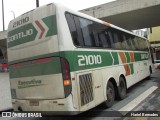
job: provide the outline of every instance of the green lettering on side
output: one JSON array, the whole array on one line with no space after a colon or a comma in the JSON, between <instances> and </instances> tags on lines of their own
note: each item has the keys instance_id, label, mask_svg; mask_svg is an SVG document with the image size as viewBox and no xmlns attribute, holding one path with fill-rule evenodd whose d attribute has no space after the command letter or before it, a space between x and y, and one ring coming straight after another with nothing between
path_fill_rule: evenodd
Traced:
<instances>
[{"instance_id":1,"label":"green lettering on side","mask_svg":"<svg viewBox=\"0 0 160 120\"><path fill-rule=\"evenodd\" d=\"M134 56L136 63L137 61L148 60L148 53L134 53Z\"/></svg>"}]
</instances>

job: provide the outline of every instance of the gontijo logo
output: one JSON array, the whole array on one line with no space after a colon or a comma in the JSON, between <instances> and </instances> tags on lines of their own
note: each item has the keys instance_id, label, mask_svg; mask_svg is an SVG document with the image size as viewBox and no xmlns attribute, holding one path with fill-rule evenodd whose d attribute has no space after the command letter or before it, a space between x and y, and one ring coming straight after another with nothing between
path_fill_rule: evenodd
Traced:
<instances>
[{"instance_id":1,"label":"gontijo logo","mask_svg":"<svg viewBox=\"0 0 160 120\"><path fill-rule=\"evenodd\" d=\"M45 26L44 28L43 25L37 20L36 19L35 24L33 23L32 25L31 23L21 27L15 32L17 33L9 37L8 38L8 43L16 40L25 38L26 37L32 36L33 34L37 34L37 31L40 30L40 34L38 38L41 39L44 34L45 30ZM25 17L27 18L24 18L13 23L13 28L16 27L17 27L26 23L29 22L29 17ZM38 26L35 26L36 25ZM38 29L35 29L36 28Z\"/></svg>"},{"instance_id":2,"label":"gontijo logo","mask_svg":"<svg viewBox=\"0 0 160 120\"><path fill-rule=\"evenodd\" d=\"M30 36L33 34L33 29L29 29L24 31L23 31L16 34L8 38L8 43L22 38Z\"/></svg>"},{"instance_id":3,"label":"gontijo logo","mask_svg":"<svg viewBox=\"0 0 160 120\"><path fill-rule=\"evenodd\" d=\"M29 36L33 34L33 29L28 29L28 30L17 33L16 34L9 37L8 38L8 42L11 42L15 40ZM13 22L13 27L15 30L16 27L20 27L19 26L29 22L29 17L26 17L17 21Z\"/></svg>"},{"instance_id":4,"label":"gontijo logo","mask_svg":"<svg viewBox=\"0 0 160 120\"><path fill-rule=\"evenodd\" d=\"M11 47L22 44L32 41L44 38L45 37L50 36L56 34L57 34L56 19L55 15L50 15L52 16L48 16L48 17L37 20L34 21L30 23L30 21L31 21L29 17L21 18L23 19L14 22L12 28L13 26L13 30L9 31L8 33L8 37L7 41L8 43L8 47Z\"/></svg>"}]
</instances>

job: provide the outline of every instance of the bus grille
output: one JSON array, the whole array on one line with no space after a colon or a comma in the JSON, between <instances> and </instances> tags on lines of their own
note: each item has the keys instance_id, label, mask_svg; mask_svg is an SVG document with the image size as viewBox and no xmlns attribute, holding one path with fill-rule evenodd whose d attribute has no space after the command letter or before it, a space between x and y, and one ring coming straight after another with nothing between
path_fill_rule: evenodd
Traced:
<instances>
[{"instance_id":1,"label":"bus grille","mask_svg":"<svg viewBox=\"0 0 160 120\"><path fill-rule=\"evenodd\" d=\"M91 101L93 101L93 90L92 77L91 73L89 74L79 75L79 79L80 89L81 105L82 106L90 102Z\"/></svg>"}]
</instances>

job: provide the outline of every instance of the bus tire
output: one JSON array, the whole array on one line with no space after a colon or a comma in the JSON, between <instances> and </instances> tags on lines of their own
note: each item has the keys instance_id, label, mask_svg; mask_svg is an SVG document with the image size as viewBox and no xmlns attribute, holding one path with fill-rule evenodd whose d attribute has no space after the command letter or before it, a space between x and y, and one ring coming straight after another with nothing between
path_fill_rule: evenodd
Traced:
<instances>
[{"instance_id":1,"label":"bus tire","mask_svg":"<svg viewBox=\"0 0 160 120\"><path fill-rule=\"evenodd\" d=\"M108 81L106 89L106 94L107 100L102 104L104 108L108 108L112 106L114 104L115 98L115 90L113 85L112 82Z\"/></svg>"},{"instance_id":2,"label":"bus tire","mask_svg":"<svg viewBox=\"0 0 160 120\"><path fill-rule=\"evenodd\" d=\"M117 98L120 100L124 99L126 96L126 85L125 81L123 77L121 77L119 78L119 82L118 91Z\"/></svg>"}]
</instances>

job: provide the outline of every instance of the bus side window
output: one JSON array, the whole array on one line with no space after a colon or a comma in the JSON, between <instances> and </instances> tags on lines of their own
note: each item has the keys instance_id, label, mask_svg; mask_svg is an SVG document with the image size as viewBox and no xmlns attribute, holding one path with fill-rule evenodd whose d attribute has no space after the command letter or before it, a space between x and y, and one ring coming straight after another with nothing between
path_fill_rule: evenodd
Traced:
<instances>
[{"instance_id":1,"label":"bus side window","mask_svg":"<svg viewBox=\"0 0 160 120\"><path fill-rule=\"evenodd\" d=\"M151 46L148 40L145 40L146 44L145 43L146 47L146 51L150 51Z\"/></svg>"},{"instance_id":2,"label":"bus side window","mask_svg":"<svg viewBox=\"0 0 160 120\"><path fill-rule=\"evenodd\" d=\"M132 42L134 45L136 50L140 50L139 44L138 41L138 37L134 37L133 41Z\"/></svg>"},{"instance_id":3,"label":"bus side window","mask_svg":"<svg viewBox=\"0 0 160 120\"><path fill-rule=\"evenodd\" d=\"M93 31L96 45L96 47L111 48L111 43L109 37L109 36L106 30L106 26L102 24L94 22L94 24L92 26Z\"/></svg>"},{"instance_id":4,"label":"bus side window","mask_svg":"<svg viewBox=\"0 0 160 120\"><path fill-rule=\"evenodd\" d=\"M66 13L66 17L70 31L70 33L71 33L74 44L78 46L80 45L78 38L77 29L76 28L74 19L72 14L70 14Z\"/></svg>"},{"instance_id":5,"label":"bus side window","mask_svg":"<svg viewBox=\"0 0 160 120\"><path fill-rule=\"evenodd\" d=\"M111 48L111 41L109 37L109 35L107 31L104 32L105 35L108 47L109 48Z\"/></svg>"},{"instance_id":6,"label":"bus side window","mask_svg":"<svg viewBox=\"0 0 160 120\"><path fill-rule=\"evenodd\" d=\"M78 37L77 35L79 43L81 47L86 46L84 44L83 35L80 24L79 19L79 17L75 16L74 17L75 24L77 31L77 33Z\"/></svg>"},{"instance_id":7,"label":"bus side window","mask_svg":"<svg viewBox=\"0 0 160 120\"><path fill-rule=\"evenodd\" d=\"M80 24L83 35L84 42L85 46L91 47L95 47L96 45L95 46L95 41L92 29L92 26L93 22L89 20L79 17Z\"/></svg>"},{"instance_id":8,"label":"bus side window","mask_svg":"<svg viewBox=\"0 0 160 120\"><path fill-rule=\"evenodd\" d=\"M84 46L83 38L80 26L78 17L73 15L69 13L64 14L66 15L66 17L69 28L73 41L74 45L79 46Z\"/></svg>"},{"instance_id":9,"label":"bus side window","mask_svg":"<svg viewBox=\"0 0 160 120\"><path fill-rule=\"evenodd\" d=\"M149 46L147 42L149 42L147 40L143 40L144 44L144 49L145 51L149 51Z\"/></svg>"},{"instance_id":10,"label":"bus side window","mask_svg":"<svg viewBox=\"0 0 160 120\"><path fill-rule=\"evenodd\" d=\"M103 45L101 40L99 38L99 34L101 31L103 26L101 24L94 22L93 21L92 28L95 41L96 48L97 47L102 48L102 44Z\"/></svg>"},{"instance_id":11,"label":"bus side window","mask_svg":"<svg viewBox=\"0 0 160 120\"><path fill-rule=\"evenodd\" d=\"M102 47L102 43L100 39L99 38L98 33L92 33L94 34L95 42L96 47Z\"/></svg>"},{"instance_id":12,"label":"bus side window","mask_svg":"<svg viewBox=\"0 0 160 120\"><path fill-rule=\"evenodd\" d=\"M120 40L120 37L117 31L114 31L113 34L113 38L116 50L117 49L122 49L122 40Z\"/></svg>"},{"instance_id":13,"label":"bus side window","mask_svg":"<svg viewBox=\"0 0 160 120\"><path fill-rule=\"evenodd\" d=\"M121 34L122 46L123 51L124 50L128 49L127 41L125 35L123 34Z\"/></svg>"},{"instance_id":14,"label":"bus side window","mask_svg":"<svg viewBox=\"0 0 160 120\"><path fill-rule=\"evenodd\" d=\"M141 51L145 50L145 46L144 42L146 42L141 38L137 38L137 39L139 46L139 47Z\"/></svg>"},{"instance_id":15,"label":"bus side window","mask_svg":"<svg viewBox=\"0 0 160 120\"><path fill-rule=\"evenodd\" d=\"M111 44L109 38L110 37L106 35L108 34L104 31L100 31L102 32L98 33L98 37L101 44L104 48L111 48Z\"/></svg>"},{"instance_id":16,"label":"bus side window","mask_svg":"<svg viewBox=\"0 0 160 120\"><path fill-rule=\"evenodd\" d=\"M147 40L146 40L142 38L136 37L137 46L140 47L138 49L142 51L149 51L148 44L147 45Z\"/></svg>"},{"instance_id":17,"label":"bus side window","mask_svg":"<svg viewBox=\"0 0 160 120\"><path fill-rule=\"evenodd\" d=\"M132 42L132 37L133 39L132 35L126 34L125 34L124 38L125 36L126 46L126 50L135 50L135 47Z\"/></svg>"},{"instance_id":18,"label":"bus side window","mask_svg":"<svg viewBox=\"0 0 160 120\"><path fill-rule=\"evenodd\" d=\"M111 45L112 48L115 48L115 44L113 39L112 32L111 31L107 31L108 33Z\"/></svg>"},{"instance_id":19,"label":"bus side window","mask_svg":"<svg viewBox=\"0 0 160 120\"><path fill-rule=\"evenodd\" d=\"M135 44L134 41L135 36L131 36L130 42L131 44L131 48L132 46L131 50L136 50Z\"/></svg>"},{"instance_id":20,"label":"bus side window","mask_svg":"<svg viewBox=\"0 0 160 120\"><path fill-rule=\"evenodd\" d=\"M102 32L98 34L99 38L99 40L100 40L103 47L108 47L107 41L105 35L106 34L103 34Z\"/></svg>"}]
</instances>

